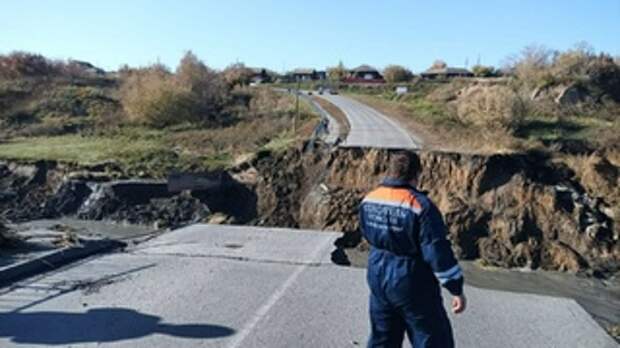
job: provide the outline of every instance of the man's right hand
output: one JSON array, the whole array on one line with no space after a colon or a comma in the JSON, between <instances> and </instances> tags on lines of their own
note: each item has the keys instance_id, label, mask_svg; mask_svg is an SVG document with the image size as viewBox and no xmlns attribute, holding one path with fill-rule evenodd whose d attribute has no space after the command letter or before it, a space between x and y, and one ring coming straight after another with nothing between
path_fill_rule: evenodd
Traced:
<instances>
[{"instance_id":1,"label":"man's right hand","mask_svg":"<svg viewBox=\"0 0 620 348\"><path fill-rule=\"evenodd\" d=\"M454 296L452 299L452 310L454 314L459 314L463 312L465 310L466 306L466 299L464 295L459 295L461 296Z\"/></svg>"}]
</instances>

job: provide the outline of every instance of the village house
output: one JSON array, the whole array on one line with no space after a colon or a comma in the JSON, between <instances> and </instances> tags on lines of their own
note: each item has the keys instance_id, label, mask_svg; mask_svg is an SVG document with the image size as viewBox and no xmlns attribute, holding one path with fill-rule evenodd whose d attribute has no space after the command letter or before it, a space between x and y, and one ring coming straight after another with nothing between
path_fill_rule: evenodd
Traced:
<instances>
[{"instance_id":1,"label":"village house","mask_svg":"<svg viewBox=\"0 0 620 348\"><path fill-rule=\"evenodd\" d=\"M304 68L299 68L294 70L288 74L290 80L295 81L305 81L324 80L326 77L326 73L323 71L318 71L314 69Z\"/></svg>"},{"instance_id":2,"label":"village house","mask_svg":"<svg viewBox=\"0 0 620 348\"><path fill-rule=\"evenodd\" d=\"M276 74L275 73L264 68L248 68L252 71L252 75L250 79L251 83L258 84L263 83L267 83L271 82L275 80Z\"/></svg>"},{"instance_id":3,"label":"village house","mask_svg":"<svg viewBox=\"0 0 620 348\"><path fill-rule=\"evenodd\" d=\"M435 67L435 66L428 69L420 74L421 77L427 79L446 79L458 77L473 77L474 75L472 72L464 68L449 67L447 66Z\"/></svg>"},{"instance_id":4,"label":"village house","mask_svg":"<svg viewBox=\"0 0 620 348\"><path fill-rule=\"evenodd\" d=\"M354 83L383 83L384 81L383 77L380 72L376 69L368 65L362 65L358 67L349 71L349 76L345 80L345 82Z\"/></svg>"}]
</instances>

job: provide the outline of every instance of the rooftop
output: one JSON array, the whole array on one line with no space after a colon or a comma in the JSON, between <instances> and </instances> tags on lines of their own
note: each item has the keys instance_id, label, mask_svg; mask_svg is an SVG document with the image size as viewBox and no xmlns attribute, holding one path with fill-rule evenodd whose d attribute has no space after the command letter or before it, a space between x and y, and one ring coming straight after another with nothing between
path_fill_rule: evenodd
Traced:
<instances>
[{"instance_id":1,"label":"rooftop","mask_svg":"<svg viewBox=\"0 0 620 348\"><path fill-rule=\"evenodd\" d=\"M371 66L367 65L363 64L365 65L361 65L351 70L353 72L378 72L378 70Z\"/></svg>"},{"instance_id":2,"label":"rooftop","mask_svg":"<svg viewBox=\"0 0 620 348\"><path fill-rule=\"evenodd\" d=\"M437 75L458 74L464 75L468 74L472 74L469 70L464 68L449 67L446 67L442 68L430 68L426 70L427 71L421 73L421 75Z\"/></svg>"}]
</instances>

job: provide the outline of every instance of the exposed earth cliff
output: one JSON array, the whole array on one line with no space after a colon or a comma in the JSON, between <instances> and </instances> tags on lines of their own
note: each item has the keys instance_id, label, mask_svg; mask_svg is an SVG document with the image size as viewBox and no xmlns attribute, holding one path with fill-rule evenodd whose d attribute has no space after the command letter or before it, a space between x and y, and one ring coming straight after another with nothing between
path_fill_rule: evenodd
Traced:
<instances>
[{"instance_id":1,"label":"exposed earth cliff","mask_svg":"<svg viewBox=\"0 0 620 348\"><path fill-rule=\"evenodd\" d=\"M363 249L365 245L358 234L357 207L363 195L380 181L386 168L388 152L384 150L329 148L319 144L312 150L307 147L276 153L265 152L227 172L218 173L218 186L206 191L175 194L168 192L165 181L129 180L114 163L85 168L51 162L0 164L0 208L9 220L16 221L72 215L88 219L108 219L157 225L160 229L201 221L326 229L346 232L345 244ZM424 168L419 187L426 190L444 214L457 255L464 259L480 259L486 264L503 267L524 267L587 273L596 276L608 276L620 270L619 218L620 214L619 167L618 159L603 151L569 159L552 158L540 153L493 155L486 156L435 152L420 152Z\"/></svg>"}]
</instances>

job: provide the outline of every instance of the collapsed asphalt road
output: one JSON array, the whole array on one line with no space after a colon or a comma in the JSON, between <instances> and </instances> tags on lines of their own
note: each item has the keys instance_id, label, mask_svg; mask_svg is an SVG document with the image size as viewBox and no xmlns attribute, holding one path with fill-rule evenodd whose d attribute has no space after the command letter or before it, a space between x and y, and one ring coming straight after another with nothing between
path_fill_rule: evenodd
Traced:
<instances>
[{"instance_id":1,"label":"collapsed asphalt road","mask_svg":"<svg viewBox=\"0 0 620 348\"><path fill-rule=\"evenodd\" d=\"M129 251L94 258L57 272L41 276L0 292L0 347L43 346L94 346L111 344L124 347L347 347L364 346L368 330L367 313L367 290L363 269L336 266L329 261L337 233L244 227L195 225L160 236ZM452 317L457 343L461 347L617 347L615 343L575 301L567 299L466 287L471 307L464 315Z\"/></svg>"},{"instance_id":2,"label":"collapsed asphalt road","mask_svg":"<svg viewBox=\"0 0 620 348\"><path fill-rule=\"evenodd\" d=\"M350 123L350 130L346 140L339 146L350 147L387 148L410 149L419 149L422 145L422 141L418 138L410 134L393 120L374 109L353 99L339 95L319 95L319 96L332 103L343 111Z\"/></svg>"}]
</instances>

